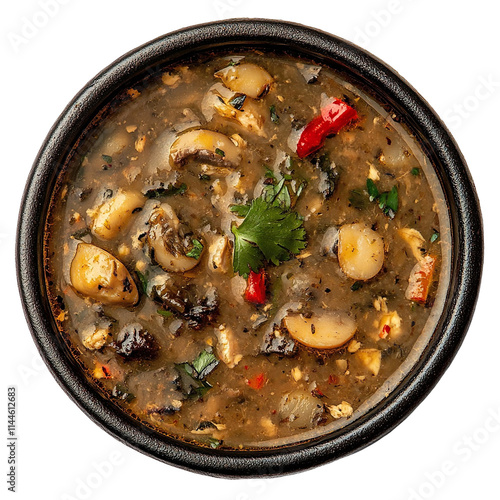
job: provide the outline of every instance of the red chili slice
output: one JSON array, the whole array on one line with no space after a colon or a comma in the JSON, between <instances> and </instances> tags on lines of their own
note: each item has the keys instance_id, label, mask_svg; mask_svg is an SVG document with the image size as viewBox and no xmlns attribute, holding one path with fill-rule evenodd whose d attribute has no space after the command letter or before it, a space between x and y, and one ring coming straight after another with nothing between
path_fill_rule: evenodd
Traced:
<instances>
[{"instance_id":1,"label":"red chili slice","mask_svg":"<svg viewBox=\"0 0 500 500\"><path fill-rule=\"evenodd\" d=\"M258 273L251 271L247 279L247 287L244 294L244 298L249 302L259 305L265 303L266 299L266 278L264 270L262 270Z\"/></svg>"},{"instance_id":2,"label":"red chili slice","mask_svg":"<svg viewBox=\"0 0 500 500\"><path fill-rule=\"evenodd\" d=\"M322 147L325 141L327 136L337 133L351 121L358 117L357 112L351 107L339 99L334 99L333 102L321 109L321 114L309 122L304 129L299 139L297 146L297 154L300 158L304 158Z\"/></svg>"}]
</instances>

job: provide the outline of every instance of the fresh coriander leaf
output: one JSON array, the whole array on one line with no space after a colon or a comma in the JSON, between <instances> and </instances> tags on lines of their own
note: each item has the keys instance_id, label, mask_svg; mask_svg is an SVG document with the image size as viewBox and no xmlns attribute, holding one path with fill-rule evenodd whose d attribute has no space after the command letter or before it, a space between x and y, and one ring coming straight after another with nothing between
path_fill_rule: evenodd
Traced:
<instances>
[{"instance_id":1,"label":"fresh coriander leaf","mask_svg":"<svg viewBox=\"0 0 500 500\"><path fill-rule=\"evenodd\" d=\"M231 205L230 207L230 211L237 214L238 216L242 217L246 217L247 214L250 209L250 205Z\"/></svg>"},{"instance_id":2,"label":"fresh coriander leaf","mask_svg":"<svg viewBox=\"0 0 500 500\"><path fill-rule=\"evenodd\" d=\"M378 190L373 180L368 178L366 182L367 189L369 196L370 201L372 201L376 200L379 196L380 195Z\"/></svg>"},{"instance_id":3,"label":"fresh coriander leaf","mask_svg":"<svg viewBox=\"0 0 500 500\"><path fill-rule=\"evenodd\" d=\"M169 311L162 309L158 309L157 312L160 315L166 318L169 318L173 316L173 313L170 311Z\"/></svg>"},{"instance_id":4,"label":"fresh coriander leaf","mask_svg":"<svg viewBox=\"0 0 500 500\"><path fill-rule=\"evenodd\" d=\"M210 181L211 179L210 175L204 174L200 174L199 177L200 180L205 181Z\"/></svg>"},{"instance_id":5,"label":"fresh coriander leaf","mask_svg":"<svg viewBox=\"0 0 500 500\"><path fill-rule=\"evenodd\" d=\"M207 350L203 350L198 356L191 364L197 374L197 379L203 379L210 373L215 369L219 362L215 355L211 352Z\"/></svg>"},{"instance_id":6,"label":"fresh coriander leaf","mask_svg":"<svg viewBox=\"0 0 500 500\"><path fill-rule=\"evenodd\" d=\"M228 65L229 67L230 65L230 67L239 65L239 62L237 61L231 60Z\"/></svg>"},{"instance_id":7,"label":"fresh coriander leaf","mask_svg":"<svg viewBox=\"0 0 500 500\"><path fill-rule=\"evenodd\" d=\"M270 168L266 166L266 171L264 175L266 179L271 179L276 180L276 178L273 172Z\"/></svg>"},{"instance_id":8,"label":"fresh coriander leaf","mask_svg":"<svg viewBox=\"0 0 500 500\"><path fill-rule=\"evenodd\" d=\"M412 168L411 173L414 176L419 176L420 174L420 169L416 167L414 168Z\"/></svg>"},{"instance_id":9,"label":"fresh coriander leaf","mask_svg":"<svg viewBox=\"0 0 500 500\"><path fill-rule=\"evenodd\" d=\"M112 157L110 155L102 154L101 157L106 163L111 164L112 162Z\"/></svg>"},{"instance_id":10,"label":"fresh coriander leaf","mask_svg":"<svg viewBox=\"0 0 500 500\"><path fill-rule=\"evenodd\" d=\"M192 239L193 244L193 248L185 255L188 257L194 258L194 259L198 260L200 257L204 247L200 241L196 239Z\"/></svg>"},{"instance_id":11,"label":"fresh coriander leaf","mask_svg":"<svg viewBox=\"0 0 500 500\"><path fill-rule=\"evenodd\" d=\"M305 246L305 239L306 235L302 219L296 212L292 212L275 205L271 205L261 198L257 198L253 201L243 222L239 227L233 226L232 231L235 236L233 270L246 278L250 271L258 272L266 260L276 265L283 261L289 260L292 254L298 254Z\"/></svg>"},{"instance_id":12,"label":"fresh coriander leaf","mask_svg":"<svg viewBox=\"0 0 500 500\"><path fill-rule=\"evenodd\" d=\"M349 199L350 205L359 210L363 210L366 206L366 195L361 191L363 190L351 190Z\"/></svg>"},{"instance_id":13,"label":"fresh coriander leaf","mask_svg":"<svg viewBox=\"0 0 500 500\"><path fill-rule=\"evenodd\" d=\"M215 151L216 154L222 157L225 157L225 152L219 148L216 148Z\"/></svg>"},{"instance_id":14,"label":"fresh coriander leaf","mask_svg":"<svg viewBox=\"0 0 500 500\"><path fill-rule=\"evenodd\" d=\"M430 243L433 243L439 239L440 235L439 231L433 230L433 233L430 238Z\"/></svg>"},{"instance_id":15,"label":"fresh coriander leaf","mask_svg":"<svg viewBox=\"0 0 500 500\"><path fill-rule=\"evenodd\" d=\"M307 183L305 181L301 181L301 182L297 188L296 193L295 193L297 198L299 198L304 188L306 187Z\"/></svg>"},{"instance_id":16,"label":"fresh coriander leaf","mask_svg":"<svg viewBox=\"0 0 500 500\"><path fill-rule=\"evenodd\" d=\"M244 94L240 94L233 97L233 98L228 101L228 104L238 110L241 110L246 99L246 95Z\"/></svg>"},{"instance_id":17,"label":"fresh coriander leaf","mask_svg":"<svg viewBox=\"0 0 500 500\"><path fill-rule=\"evenodd\" d=\"M390 192L388 193L387 197L386 206L396 214L399 207L398 192L398 191L396 186L393 186Z\"/></svg>"},{"instance_id":18,"label":"fresh coriander leaf","mask_svg":"<svg viewBox=\"0 0 500 500\"><path fill-rule=\"evenodd\" d=\"M147 278L144 274L137 270L136 269L137 278L138 276L141 286L142 292L145 294L147 294L148 282Z\"/></svg>"},{"instance_id":19,"label":"fresh coriander leaf","mask_svg":"<svg viewBox=\"0 0 500 500\"><path fill-rule=\"evenodd\" d=\"M270 113L271 121L276 124L280 123L279 122L279 117L276 112L276 108L274 104L270 106Z\"/></svg>"}]
</instances>

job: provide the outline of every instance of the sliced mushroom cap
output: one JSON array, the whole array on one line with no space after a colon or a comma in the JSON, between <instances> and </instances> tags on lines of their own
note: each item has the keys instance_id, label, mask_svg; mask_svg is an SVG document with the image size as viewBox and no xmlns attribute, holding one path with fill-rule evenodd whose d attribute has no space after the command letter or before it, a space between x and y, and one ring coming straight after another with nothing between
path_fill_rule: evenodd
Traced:
<instances>
[{"instance_id":1,"label":"sliced mushroom cap","mask_svg":"<svg viewBox=\"0 0 500 500\"><path fill-rule=\"evenodd\" d=\"M173 209L168 204L164 203L153 210L149 223L150 228L147 237L148 244L152 252L152 256L157 263L167 272L185 272L195 267L198 263L205 246L201 243L201 239L197 239L189 229L185 225L181 224ZM195 248L196 242L203 246L197 257L187 255Z\"/></svg>"},{"instance_id":2,"label":"sliced mushroom cap","mask_svg":"<svg viewBox=\"0 0 500 500\"><path fill-rule=\"evenodd\" d=\"M80 293L104 304L112 305L133 306L139 301L139 294L135 283L125 266L116 258L104 250L94 245L86 243L79 243L70 267L70 277L72 286Z\"/></svg>"},{"instance_id":3,"label":"sliced mushroom cap","mask_svg":"<svg viewBox=\"0 0 500 500\"><path fill-rule=\"evenodd\" d=\"M283 323L291 337L306 346L318 349L332 349L340 347L350 340L355 334L357 327L355 321L345 313L339 312L329 312L327 313L319 313L308 318L301 314L292 314L288 315L283 319Z\"/></svg>"},{"instance_id":4,"label":"sliced mushroom cap","mask_svg":"<svg viewBox=\"0 0 500 500\"><path fill-rule=\"evenodd\" d=\"M93 234L104 240L109 240L115 238L126 226L129 222L134 212L142 208L146 200L139 192L119 190L110 198L96 208L88 212L92 219L91 229Z\"/></svg>"},{"instance_id":5,"label":"sliced mushroom cap","mask_svg":"<svg viewBox=\"0 0 500 500\"><path fill-rule=\"evenodd\" d=\"M309 392L299 389L283 396L280 404L279 413L280 419L286 419L292 428L311 428L319 421L324 412L324 408L320 401Z\"/></svg>"},{"instance_id":6,"label":"sliced mushroom cap","mask_svg":"<svg viewBox=\"0 0 500 500\"><path fill-rule=\"evenodd\" d=\"M344 225L339 229L338 242L338 257L340 266L343 272L350 278L357 280L366 280L370 279L380 272L384 261L384 243L382 238L374 231L363 224L358 223Z\"/></svg>"},{"instance_id":7,"label":"sliced mushroom cap","mask_svg":"<svg viewBox=\"0 0 500 500\"><path fill-rule=\"evenodd\" d=\"M224 85L234 92L242 93L252 98L256 99L266 94L273 82L272 76L264 69L256 64L248 63L229 66L215 73L215 77L221 78Z\"/></svg>"},{"instance_id":8,"label":"sliced mushroom cap","mask_svg":"<svg viewBox=\"0 0 500 500\"><path fill-rule=\"evenodd\" d=\"M214 164L221 167L230 168L237 167L241 161L241 157L240 148L233 143L230 138L223 134L205 129L191 130L179 135L170 148L170 164L173 166L181 166L185 164L188 159L196 159Z\"/></svg>"}]
</instances>

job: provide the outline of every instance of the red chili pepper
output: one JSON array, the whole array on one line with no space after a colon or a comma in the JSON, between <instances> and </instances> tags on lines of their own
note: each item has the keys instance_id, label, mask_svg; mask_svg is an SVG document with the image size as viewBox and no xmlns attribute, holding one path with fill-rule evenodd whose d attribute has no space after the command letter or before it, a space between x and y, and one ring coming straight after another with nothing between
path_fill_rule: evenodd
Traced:
<instances>
[{"instance_id":1,"label":"red chili pepper","mask_svg":"<svg viewBox=\"0 0 500 500\"><path fill-rule=\"evenodd\" d=\"M339 378L335 375L329 375L328 382L328 384L338 385L339 381Z\"/></svg>"},{"instance_id":2,"label":"red chili pepper","mask_svg":"<svg viewBox=\"0 0 500 500\"><path fill-rule=\"evenodd\" d=\"M382 330L379 334L379 337L384 339L390 334L391 328L389 325L385 324L384 324L382 328Z\"/></svg>"},{"instance_id":3,"label":"red chili pepper","mask_svg":"<svg viewBox=\"0 0 500 500\"><path fill-rule=\"evenodd\" d=\"M321 109L321 114L309 122L304 129L299 139L297 146L297 155L302 159L321 148L325 141L327 136L337 133L352 120L358 117L357 112L347 104L338 99L334 99L333 102Z\"/></svg>"},{"instance_id":4,"label":"red chili pepper","mask_svg":"<svg viewBox=\"0 0 500 500\"><path fill-rule=\"evenodd\" d=\"M256 390L257 390L261 389L264 385L266 381L266 379L264 373L261 373L252 378L247 380L247 384L252 388Z\"/></svg>"},{"instance_id":5,"label":"red chili pepper","mask_svg":"<svg viewBox=\"0 0 500 500\"><path fill-rule=\"evenodd\" d=\"M263 304L266 300L266 278L264 270L262 270L258 273L251 271L247 279L247 287L244 294L244 298L249 302L256 304Z\"/></svg>"}]
</instances>

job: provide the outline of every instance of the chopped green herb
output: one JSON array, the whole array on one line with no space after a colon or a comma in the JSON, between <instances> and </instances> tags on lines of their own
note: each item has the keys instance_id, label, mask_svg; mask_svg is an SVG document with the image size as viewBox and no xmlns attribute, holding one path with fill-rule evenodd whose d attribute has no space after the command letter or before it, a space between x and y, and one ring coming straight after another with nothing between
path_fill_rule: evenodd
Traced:
<instances>
[{"instance_id":1,"label":"chopped green herb","mask_svg":"<svg viewBox=\"0 0 500 500\"><path fill-rule=\"evenodd\" d=\"M176 364L176 368L181 376L180 384L184 393L191 398L198 398L203 397L212 386L212 385L203 379L216 368L219 362L210 349L206 349L199 354L191 363L187 362Z\"/></svg>"},{"instance_id":2,"label":"chopped green herb","mask_svg":"<svg viewBox=\"0 0 500 500\"><path fill-rule=\"evenodd\" d=\"M264 175L266 179L271 179L276 180L276 177L273 172L270 168L266 166L266 171Z\"/></svg>"},{"instance_id":3,"label":"chopped green herb","mask_svg":"<svg viewBox=\"0 0 500 500\"><path fill-rule=\"evenodd\" d=\"M396 185L392 187L391 191L387 192L380 193L373 180L368 178L366 183L367 189L369 196L370 201L377 201L380 209L384 212L385 216L386 215L392 219L394 218L399 206L398 193Z\"/></svg>"},{"instance_id":4,"label":"chopped green herb","mask_svg":"<svg viewBox=\"0 0 500 500\"><path fill-rule=\"evenodd\" d=\"M350 205L359 210L366 208L366 195L361 191L363 190L351 190L349 199Z\"/></svg>"},{"instance_id":5,"label":"chopped green herb","mask_svg":"<svg viewBox=\"0 0 500 500\"><path fill-rule=\"evenodd\" d=\"M357 281L353 283L353 285L349 288L353 291L356 291L363 287L363 283L361 281Z\"/></svg>"},{"instance_id":6,"label":"chopped green herb","mask_svg":"<svg viewBox=\"0 0 500 500\"><path fill-rule=\"evenodd\" d=\"M91 231L90 228L86 227L82 229L78 231L77 231L70 236L74 239L81 240L84 238L84 237L89 235Z\"/></svg>"},{"instance_id":7,"label":"chopped green herb","mask_svg":"<svg viewBox=\"0 0 500 500\"><path fill-rule=\"evenodd\" d=\"M215 355L211 351L207 350L203 350L198 356L191 364L196 372L196 378L200 379L204 379L209 373L215 369L219 362Z\"/></svg>"},{"instance_id":8,"label":"chopped green herb","mask_svg":"<svg viewBox=\"0 0 500 500\"><path fill-rule=\"evenodd\" d=\"M215 449L222 445L223 441L221 440L216 439L212 437L209 437L208 440L210 447Z\"/></svg>"},{"instance_id":9,"label":"chopped green herb","mask_svg":"<svg viewBox=\"0 0 500 500\"><path fill-rule=\"evenodd\" d=\"M278 266L280 262L289 260L292 254L298 254L306 245L305 240L306 234L303 225L303 220L297 213L267 202L262 198L256 198L252 203L244 220L240 226L233 226L232 231L235 237L233 265L234 271L239 273L242 277L247 277L250 271L259 272L267 260Z\"/></svg>"},{"instance_id":10,"label":"chopped green herb","mask_svg":"<svg viewBox=\"0 0 500 500\"><path fill-rule=\"evenodd\" d=\"M228 101L228 104L238 110L241 110L246 99L246 95L244 94L240 94L233 97L233 98Z\"/></svg>"},{"instance_id":11,"label":"chopped green herb","mask_svg":"<svg viewBox=\"0 0 500 500\"><path fill-rule=\"evenodd\" d=\"M200 180L205 181L210 181L211 179L210 175L204 174L200 174L199 177Z\"/></svg>"},{"instance_id":12,"label":"chopped green herb","mask_svg":"<svg viewBox=\"0 0 500 500\"><path fill-rule=\"evenodd\" d=\"M104 154L102 154L101 157L106 163L111 164L112 162L112 157L108 155Z\"/></svg>"},{"instance_id":13,"label":"chopped green herb","mask_svg":"<svg viewBox=\"0 0 500 500\"><path fill-rule=\"evenodd\" d=\"M159 198L177 195L181 195L185 193L187 189L187 185L184 183L178 186L174 184L170 184L165 187L163 183L160 183L158 187L154 187L143 191L144 195L149 198Z\"/></svg>"},{"instance_id":14,"label":"chopped green herb","mask_svg":"<svg viewBox=\"0 0 500 500\"><path fill-rule=\"evenodd\" d=\"M440 235L439 231L433 230L433 233L430 238L430 243L433 243L439 239Z\"/></svg>"},{"instance_id":15,"label":"chopped green herb","mask_svg":"<svg viewBox=\"0 0 500 500\"><path fill-rule=\"evenodd\" d=\"M279 117L276 112L276 108L274 104L270 106L270 113L271 121L276 124L280 123L279 122Z\"/></svg>"},{"instance_id":16,"label":"chopped green herb","mask_svg":"<svg viewBox=\"0 0 500 500\"><path fill-rule=\"evenodd\" d=\"M145 294L147 294L148 282L147 278L144 274L137 270L136 269L137 278L138 276L141 286L142 292Z\"/></svg>"},{"instance_id":17,"label":"chopped green herb","mask_svg":"<svg viewBox=\"0 0 500 500\"><path fill-rule=\"evenodd\" d=\"M200 241L196 239L192 239L193 244L193 248L185 255L188 257L194 258L194 259L198 260L200 257L204 247Z\"/></svg>"},{"instance_id":18,"label":"chopped green herb","mask_svg":"<svg viewBox=\"0 0 500 500\"><path fill-rule=\"evenodd\" d=\"M225 157L225 152L219 148L216 148L215 151L216 154L222 157Z\"/></svg>"},{"instance_id":19,"label":"chopped green herb","mask_svg":"<svg viewBox=\"0 0 500 500\"><path fill-rule=\"evenodd\" d=\"M237 61L231 60L228 65L228 66L232 66L230 67L234 66L239 65L239 62Z\"/></svg>"},{"instance_id":20,"label":"chopped green herb","mask_svg":"<svg viewBox=\"0 0 500 500\"><path fill-rule=\"evenodd\" d=\"M420 174L420 169L416 167L414 168L412 168L411 173L414 176L419 176Z\"/></svg>"},{"instance_id":21,"label":"chopped green herb","mask_svg":"<svg viewBox=\"0 0 500 500\"><path fill-rule=\"evenodd\" d=\"M173 313L170 311L169 311L162 309L158 309L157 312L160 315L166 318L169 318L173 316Z\"/></svg>"},{"instance_id":22,"label":"chopped green herb","mask_svg":"<svg viewBox=\"0 0 500 500\"><path fill-rule=\"evenodd\" d=\"M378 198L380 194L373 180L368 178L366 182L366 184L369 196L370 201L372 202Z\"/></svg>"}]
</instances>

